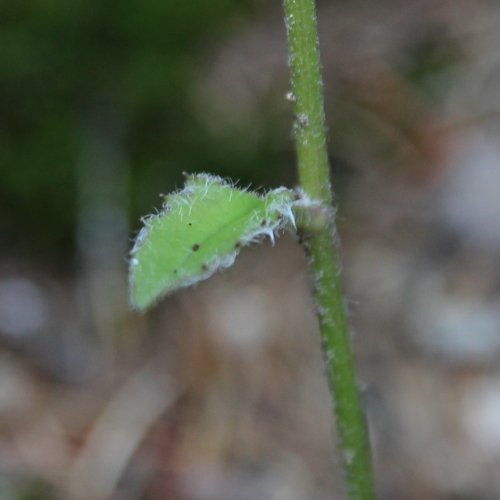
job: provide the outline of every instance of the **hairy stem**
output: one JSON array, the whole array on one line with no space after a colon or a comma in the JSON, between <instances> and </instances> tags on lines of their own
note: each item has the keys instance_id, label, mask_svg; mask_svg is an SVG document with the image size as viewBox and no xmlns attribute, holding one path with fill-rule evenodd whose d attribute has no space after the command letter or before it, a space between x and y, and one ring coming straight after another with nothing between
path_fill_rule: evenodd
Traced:
<instances>
[{"instance_id":1,"label":"hairy stem","mask_svg":"<svg viewBox=\"0 0 500 500\"><path fill-rule=\"evenodd\" d=\"M329 384L334 402L336 420L349 498L358 500L367 500L376 498L374 486L370 450L367 429L356 379L354 362L350 344L349 327L345 311L339 275L339 262L335 238L334 210L332 209L321 228L310 231L306 241L315 287L315 297ZM300 185L309 197L331 207L333 198L329 175L324 110L315 6L314 0L284 0L285 17L289 47L289 62L291 69L292 92L296 116L294 125Z\"/></svg>"}]
</instances>

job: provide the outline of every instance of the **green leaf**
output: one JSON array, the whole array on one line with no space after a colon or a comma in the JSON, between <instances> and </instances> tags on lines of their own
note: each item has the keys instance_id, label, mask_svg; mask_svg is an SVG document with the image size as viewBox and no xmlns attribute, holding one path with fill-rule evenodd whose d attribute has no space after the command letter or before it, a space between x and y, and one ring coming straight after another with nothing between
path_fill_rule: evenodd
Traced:
<instances>
[{"instance_id":1,"label":"green leaf","mask_svg":"<svg viewBox=\"0 0 500 500\"><path fill-rule=\"evenodd\" d=\"M207 278L220 269L231 266L242 247L267 236L274 242L274 235L288 224L295 225L291 207L294 193L284 188L277 189L264 196L236 188L219 177L202 174L187 177L184 189L165 197L165 202L161 213L143 219L144 225L137 238L131 253L129 277L130 285L130 300L133 308L143 311L152 305L163 296Z\"/></svg>"}]
</instances>

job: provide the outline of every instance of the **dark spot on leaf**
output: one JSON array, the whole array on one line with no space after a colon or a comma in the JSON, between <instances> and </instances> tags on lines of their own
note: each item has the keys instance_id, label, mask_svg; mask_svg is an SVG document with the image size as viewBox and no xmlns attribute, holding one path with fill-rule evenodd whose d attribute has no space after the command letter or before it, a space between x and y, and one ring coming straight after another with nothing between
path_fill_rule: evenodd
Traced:
<instances>
[{"instance_id":1,"label":"dark spot on leaf","mask_svg":"<svg viewBox=\"0 0 500 500\"><path fill-rule=\"evenodd\" d=\"M208 271L208 267L204 262L201 266L202 271L206 271L204 272Z\"/></svg>"},{"instance_id":2,"label":"dark spot on leaf","mask_svg":"<svg viewBox=\"0 0 500 500\"><path fill-rule=\"evenodd\" d=\"M261 226L266 226L267 224L267 219L263 219L261 222Z\"/></svg>"},{"instance_id":3,"label":"dark spot on leaf","mask_svg":"<svg viewBox=\"0 0 500 500\"><path fill-rule=\"evenodd\" d=\"M187 225L192 226L192 223L190 222L187 223L189 224Z\"/></svg>"},{"instance_id":4,"label":"dark spot on leaf","mask_svg":"<svg viewBox=\"0 0 500 500\"><path fill-rule=\"evenodd\" d=\"M199 244L195 243L194 245L193 243L192 250L195 252L199 250L200 246Z\"/></svg>"},{"instance_id":5,"label":"dark spot on leaf","mask_svg":"<svg viewBox=\"0 0 500 500\"><path fill-rule=\"evenodd\" d=\"M241 247L241 242L237 241L234 246L235 249L240 249Z\"/></svg>"},{"instance_id":6,"label":"dark spot on leaf","mask_svg":"<svg viewBox=\"0 0 500 500\"><path fill-rule=\"evenodd\" d=\"M173 272L175 274L177 274L178 270L177 272L177 269L174 269Z\"/></svg>"}]
</instances>

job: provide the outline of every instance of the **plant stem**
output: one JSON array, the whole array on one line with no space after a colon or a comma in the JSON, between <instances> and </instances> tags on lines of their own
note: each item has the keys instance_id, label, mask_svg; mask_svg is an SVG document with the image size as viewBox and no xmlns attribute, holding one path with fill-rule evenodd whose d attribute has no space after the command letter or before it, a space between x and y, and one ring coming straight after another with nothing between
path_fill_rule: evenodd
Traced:
<instances>
[{"instance_id":1,"label":"plant stem","mask_svg":"<svg viewBox=\"0 0 500 500\"><path fill-rule=\"evenodd\" d=\"M310 231L306 243L315 285L315 297L329 384L332 394L349 499L367 500L376 498L367 428L357 384L354 362L350 344L349 327L345 311L339 275L339 262L335 238L335 213L332 209L322 228ZM289 60L292 76L292 88L296 119L294 125L300 185L310 198L330 207L333 199L329 176L329 169L326 142L326 133L315 6L314 0L284 0L285 17L289 47Z\"/></svg>"}]
</instances>

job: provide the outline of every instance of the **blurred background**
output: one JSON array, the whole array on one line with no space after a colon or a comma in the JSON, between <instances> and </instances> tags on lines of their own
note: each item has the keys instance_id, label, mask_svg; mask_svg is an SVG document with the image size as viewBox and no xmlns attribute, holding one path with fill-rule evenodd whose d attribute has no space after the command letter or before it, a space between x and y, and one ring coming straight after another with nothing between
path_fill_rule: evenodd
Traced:
<instances>
[{"instance_id":1,"label":"blurred background","mask_svg":"<svg viewBox=\"0 0 500 500\"><path fill-rule=\"evenodd\" d=\"M91 2L80 0L4 0L0 5L0 492L1 500L322 500L345 497L330 418L331 410L301 245L288 236L244 251L234 267L197 286L167 298L148 315L131 314L127 304L127 256L141 216L161 206L160 194L182 186L182 171L216 173L255 187L295 186L295 175L285 36L280 3L260 0L163 0ZM500 71L500 3L476 0L318 1L333 184L337 194L344 278L355 349L373 444L381 500L492 500L500 498Z\"/></svg>"}]
</instances>

